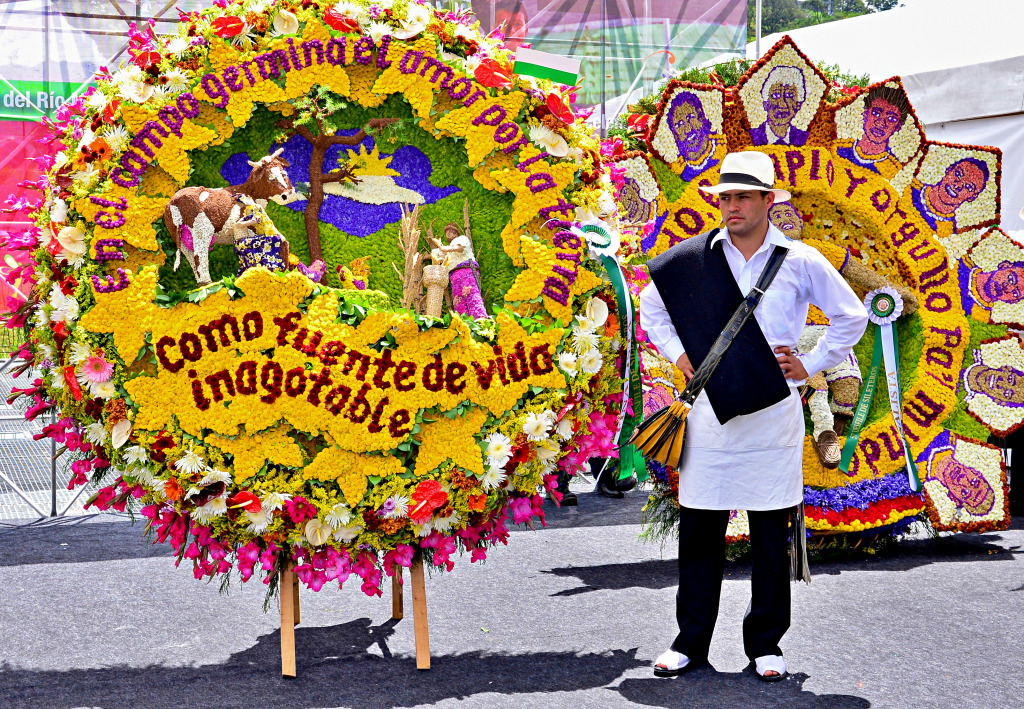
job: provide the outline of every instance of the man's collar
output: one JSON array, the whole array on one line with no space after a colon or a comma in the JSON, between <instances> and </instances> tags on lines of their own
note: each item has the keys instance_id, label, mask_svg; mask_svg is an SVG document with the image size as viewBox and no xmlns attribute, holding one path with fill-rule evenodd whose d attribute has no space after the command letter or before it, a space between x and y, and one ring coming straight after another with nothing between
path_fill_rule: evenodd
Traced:
<instances>
[{"instance_id":1,"label":"man's collar","mask_svg":"<svg viewBox=\"0 0 1024 709\"><path fill-rule=\"evenodd\" d=\"M764 242L755 254L765 249L769 246L779 245L788 248L791 246L791 240L787 237L773 224L769 223L769 228ZM727 240L735 248L731 241L727 227L722 227L719 231L713 238L711 242L711 249L720 241Z\"/></svg>"}]
</instances>

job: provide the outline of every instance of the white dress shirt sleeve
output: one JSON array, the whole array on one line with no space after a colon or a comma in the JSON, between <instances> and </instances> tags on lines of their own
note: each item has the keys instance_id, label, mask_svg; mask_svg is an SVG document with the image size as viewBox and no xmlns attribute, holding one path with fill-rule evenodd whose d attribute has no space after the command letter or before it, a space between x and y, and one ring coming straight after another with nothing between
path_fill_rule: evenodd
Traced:
<instances>
[{"instance_id":1,"label":"white dress shirt sleeve","mask_svg":"<svg viewBox=\"0 0 1024 709\"><path fill-rule=\"evenodd\" d=\"M812 352L799 355L809 378L840 363L863 336L868 320L865 307L854 291L827 259L813 248L806 262L806 275L809 287L809 301L819 307L829 320L829 327Z\"/></svg>"},{"instance_id":2,"label":"white dress shirt sleeve","mask_svg":"<svg viewBox=\"0 0 1024 709\"><path fill-rule=\"evenodd\" d=\"M662 355L674 364L685 351L664 304L662 297L653 281L641 291L639 298L640 303L639 314L641 326L647 334L650 340Z\"/></svg>"}]
</instances>

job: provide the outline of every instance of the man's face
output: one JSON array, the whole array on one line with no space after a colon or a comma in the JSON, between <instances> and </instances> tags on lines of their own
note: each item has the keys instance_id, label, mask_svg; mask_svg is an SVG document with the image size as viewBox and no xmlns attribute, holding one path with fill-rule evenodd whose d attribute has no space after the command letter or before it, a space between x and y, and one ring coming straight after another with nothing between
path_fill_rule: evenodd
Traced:
<instances>
[{"instance_id":1,"label":"man's face","mask_svg":"<svg viewBox=\"0 0 1024 709\"><path fill-rule=\"evenodd\" d=\"M755 232L758 228L762 226L767 218L768 210L775 198L772 192L762 197L761 192L752 190L731 190L719 194L720 207L723 220L730 233L741 237Z\"/></svg>"},{"instance_id":2,"label":"man's face","mask_svg":"<svg viewBox=\"0 0 1024 709\"><path fill-rule=\"evenodd\" d=\"M991 511L995 501L994 490L987 480L976 470L954 459L951 452L947 455L937 457L933 464L932 475L946 487L952 500L958 503L973 515L984 515Z\"/></svg>"},{"instance_id":3,"label":"man's face","mask_svg":"<svg viewBox=\"0 0 1024 709\"><path fill-rule=\"evenodd\" d=\"M968 377L973 389L987 395L999 404L1006 406L1019 406L1024 405L1024 374L1007 365L997 369L980 364L971 368Z\"/></svg>"},{"instance_id":4,"label":"man's face","mask_svg":"<svg viewBox=\"0 0 1024 709\"><path fill-rule=\"evenodd\" d=\"M769 211L769 218L772 224L788 237L795 240L800 240L802 237L803 221L795 208L790 205L785 203L774 204Z\"/></svg>"},{"instance_id":5,"label":"man's face","mask_svg":"<svg viewBox=\"0 0 1024 709\"><path fill-rule=\"evenodd\" d=\"M514 51L525 42L528 30L527 19L525 12L518 12L513 14L506 10L502 10L495 13L495 26L500 27L506 38L504 44L507 49Z\"/></svg>"},{"instance_id":6,"label":"man's face","mask_svg":"<svg viewBox=\"0 0 1024 709\"><path fill-rule=\"evenodd\" d=\"M1019 303L1024 298L1024 288L1021 284L1024 280L1024 267L1015 265L1009 262L1002 262L996 270L990 273L988 278L983 285L982 291L989 302Z\"/></svg>"},{"instance_id":7,"label":"man's face","mask_svg":"<svg viewBox=\"0 0 1024 709\"><path fill-rule=\"evenodd\" d=\"M864 127L865 133L873 142L886 143L893 134L901 127L902 121L900 111L889 102L883 99L874 99L864 112Z\"/></svg>"},{"instance_id":8,"label":"man's face","mask_svg":"<svg viewBox=\"0 0 1024 709\"><path fill-rule=\"evenodd\" d=\"M789 124L796 115L802 103L798 100L798 92L796 86L778 81L770 86L766 108L770 122L776 125Z\"/></svg>"},{"instance_id":9,"label":"man's face","mask_svg":"<svg viewBox=\"0 0 1024 709\"><path fill-rule=\"evenodd\" d=\"M986 180L984 174L978 166L971 162L964 160L951 165L934 189L935 198L944 208L948 212L953 212L964 203L974 201L984 189Z\"/></svg>"},{"instance_id":10,"label":"man's face","mask_svg":"<svg viewBox=\"0 0 1024 709\"><path fill-rule=\"evenodd\" d=\"M706 148L709 137L709 131L704 116L689 103L684 102L675 107L671 119L671 127L681 151L686 156L696 156L702 154Z\"/></svg>"}]
</instances>

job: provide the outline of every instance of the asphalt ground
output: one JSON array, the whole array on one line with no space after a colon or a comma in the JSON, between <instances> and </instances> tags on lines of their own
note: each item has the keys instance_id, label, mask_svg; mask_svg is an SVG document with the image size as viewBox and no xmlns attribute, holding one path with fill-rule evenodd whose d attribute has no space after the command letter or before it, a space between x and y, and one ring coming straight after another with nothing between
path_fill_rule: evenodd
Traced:
<instances>
[{"instance_id":1,"label":"asphalt ground","mask_svg":"<svg viewBox=\"0 0 1024 709\"><path fill-rule=\"evenodd\" d=\"M758 681L742 652L741 621L749 599L749 566L742 561L727 563L720 616L708 664L674 680L654 678L650 664L674 637L675 549L637 541L640 494L618 502L583 493L578 508L549 513L548 529L513 531L509 546L494 550L483 565L459 559L453 572L427 578L432 670L415 670L411 597L406 590L406 620L390 620L390 597L367 599L356 585L301 593L303 622L296 630L298 678L281 678L278 606L263 613L264 585L235 583L226 595L174 564L167 547L146 545L141 525L108 515L49 522L0 524L0 707L291 707L829 707L1024 707L1024 519L1005 532L913 540L879 556L812 564L813 584L793 587L793 626L782 643L792 675L776 685Z\"/></svg>"}]
</instances>

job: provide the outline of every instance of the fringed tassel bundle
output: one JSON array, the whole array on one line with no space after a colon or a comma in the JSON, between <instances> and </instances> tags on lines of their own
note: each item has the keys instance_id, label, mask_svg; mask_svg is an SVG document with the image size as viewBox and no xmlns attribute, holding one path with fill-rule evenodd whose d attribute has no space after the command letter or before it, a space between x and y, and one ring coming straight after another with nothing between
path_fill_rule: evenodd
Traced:
<instances>
[{"instance_id":1,"label":"fringed tassel bundle","mask_svg":"<svg viewBox=\"0 0 1024 709\"><path fill-rule=\"evenodd\" d=\"M790 547L791 575L791 581L803 580L807 585L812 581L809 569L804 510L804 505L802 501L796 508L792 516L792 523Z\"/></svg>"},{"instance_id":2,"label":"fringed tassel bundle","mask_svg":"<svg viewBox=\"0 0 1024 709\"><path fill-rule=\"evenodd\" d=\"M690 404L677 401L663 408L644 421L637 429L629 440L629 444L635 445L647 460L652 459L672 468L678 468L682 456L686 418L691 409Z\"/></svg>"}]
</instances>

